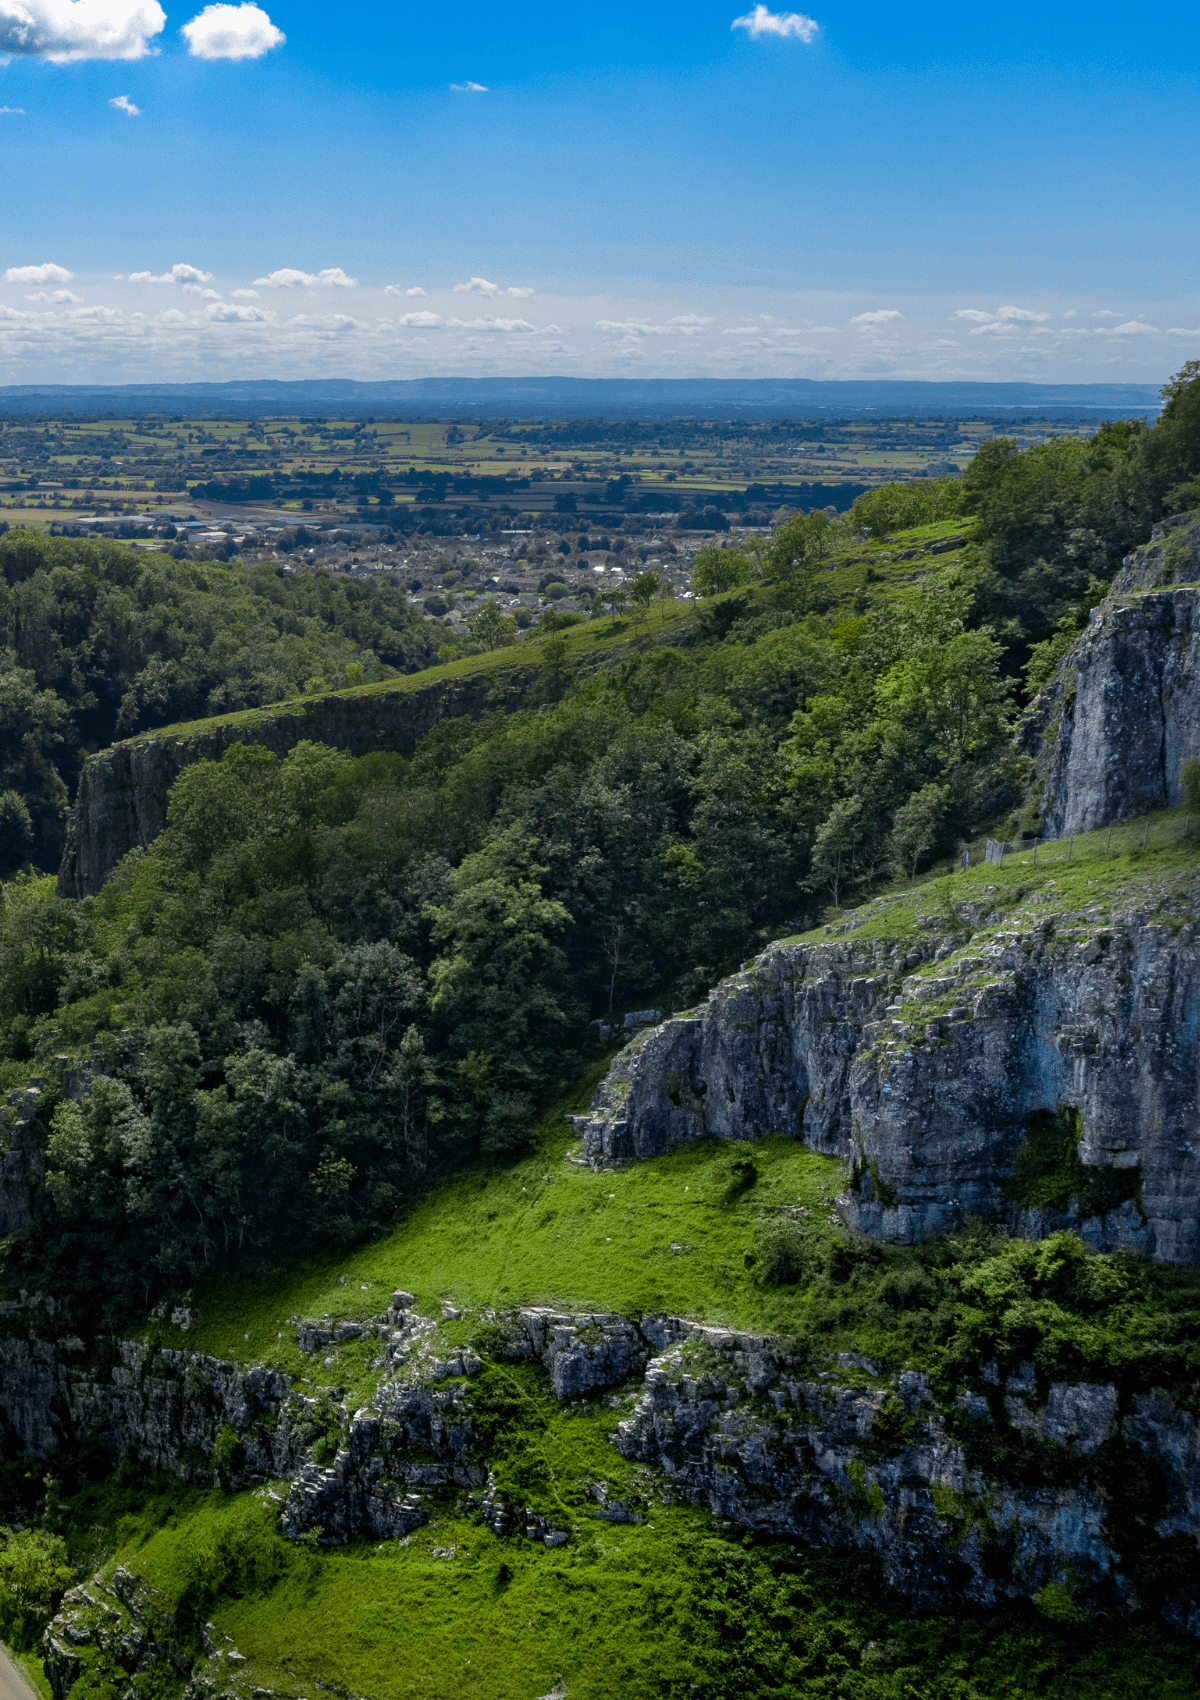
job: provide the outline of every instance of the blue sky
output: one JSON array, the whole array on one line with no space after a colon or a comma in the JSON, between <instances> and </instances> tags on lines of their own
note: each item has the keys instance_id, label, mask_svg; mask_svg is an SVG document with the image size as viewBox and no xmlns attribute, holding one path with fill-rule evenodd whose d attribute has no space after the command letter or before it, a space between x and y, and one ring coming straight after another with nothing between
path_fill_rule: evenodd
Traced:
<instances>
[{"instance_id":1,"label":"blue sky","mask_svg":"<svg viewBox=\"0 0 1200 1700\"><path fill-rule=\"evenodd\" d=\"M1005 9L816 2L811 15L731 4L495 7L318 6L305 0L215 7L155 0L0 0L0 380L566 371L580 374L868 376L1157 380L1200 351L1197 29L1194 9L1011 4Z\"/></svg>"}]
</instances>

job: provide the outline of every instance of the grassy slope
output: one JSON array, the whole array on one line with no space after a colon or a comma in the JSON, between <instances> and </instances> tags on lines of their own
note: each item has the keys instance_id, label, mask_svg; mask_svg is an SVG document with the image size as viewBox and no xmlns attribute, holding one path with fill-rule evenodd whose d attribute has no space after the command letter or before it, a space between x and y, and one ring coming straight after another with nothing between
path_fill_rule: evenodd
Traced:
<instances>
[{"instance_id":1,"label":"grassy slope","mask_svg":"<svg viewBox=\"0 0 1200 1700\"><path fill-rule=\"evenodd\" d=\"M533 1155L503 1171L474 1167L435 1187L399 1226L371 1242L288 1269L204 1284L194 1294L194 1322L188 1331L158 1323L153 1338L244 1362L266 1360L297 1374L312 1370L295 1345L289 1319L299 1316L362 1318L385 1309L392 1288L413 1290L425 1312L438 1317L448 1299L467 1314L445 1327L447 1343L464 1337L484 1310L536 1302L643 1312L665 1310L764 1331L803 1328L809 1302L803 1289L766 1289L751 1264L764 1226L781 1207L798 1215L815 1250L838 1230L827 1206L845 1181L841 1166L784 1137L756 1142L750 1151L758 1179L740 1191L733 1163L747 1154L746 1146L708 1140L608 1175L583 1168L563 1117L589 1100L591 1081L546 1113ZM958 902L990 907L1000 918L969 935L970 954L997 935L1056 913L1163 915L1174 928L1200 908L1200 834L1181 842L1179 816L1151 816L1151 849L1116 850L1121 838L1141 844L1142 823L1121 828L1108 855L1103 832L1076 839L1069 864L1066 844L1008 859L1001 868L984 864L884 894L836 925L861 937L916 942L923 919L945 932ZM853 1346L889 1361L906 1346L868 1323L850 1318L829 1337L830 1350ZM364 1387L366 1347L339 1347L332 1369L348 1387ZM912 1007L908 1018L923 1023L941 1009L935 999ZM911 1254L897 1250L884 1256L902 1262ZM815 942L826 936L820 928L804 937Z\"/></svg>"},{"instance_id":2,"label":"grassy slope","mask_svg":"<svg viewBox=\"0 0 1200 1700\"><path fill-rule=\"evenodd\" d=\"M212 1621L219 1646L235 1647L248 1661L236 1671L237 1692L311 1696L318 1688L377 1699L526 1700L566 1691L571 1700L759 1700L1034 1700L1186 1700L1200 1684L1200 1648L1153 1626L1115 1622L1051 1623L1022 1608L919 1619L883 1586L870 1562L723 1536L704 1513L654 1502L641 1525L608 1526L581 1506L573 1543L554 1552L518 1539L501 1540L447 1508L407 1540L315 1551L282 1543L266 1493L227 1496L129 1474L124 1485L125 1515L107 1490L109 1526L116 1535L104 1573L123 1561L164 1593L164 1607L179 1609L174 1639L196 1650L198 1623ZM619 1488L621 1463L602 1438L618 1412L558 1413L547 1445L555 1461L569 1453L574 1479L604 1475ZM73 1700L118 1700L129 1680L91 1660ZM139 1692L165 1696L178 1691L179 1681L159 1666Z\"/></svg>"},{"instance_id":3,"label":"grassy slope","mask_svg":"<svg viewBox=\"0 0 1200 1700\"><path fill-rule=\"evenodd\" d=\"M836 605L867 593L873 601L909 597L920 578L955 566L957 554L926 556L899 563L892 558L896 551L918 549L942 537L965 535L966 522L941 522L895 535L884 543L866 543L832 560L822 574L820 594ZM636 650L656 641L678 642L696 612L696 603L659 603L644 618L629 614L617 620L605 615L564 630L567 666L586 669L589 662L607 662L618 649ZM547 638L530 634L516 645L442 664L419 672L326 694L345 698L413 691L437 682L490 674L515 665L542 662ZM160 728L137 734L137 740L194 736L222 725L249 726L280 713L301 708L313 698L296 697L262 707ZM744 590L706 599L705 608L747 595ZM878 575L868 582L868 571Z\"/></svg>"},{"instance_id":4,"label":"grassy slope","mask_svg":"<svg viewBox=\"0 0 1200 1700\"><path fill-rule=\"evenodd\" d=\"M517 1539L500 1541L446 1503L409 1539L312 1553L280 1546L272 1563L243 1565L207 1600L206 1613L247 1658L237 1686L310 1695L317 1680L360 1696L527 1700L565 1688L572 1700L781 1695L813 1700L1019 1700L1042 1694L1069 1700L1182 1700L1200 1687L1200 1649L1156 1625L1105 1620L1051 1623L1025 1607L920 1619L885 1590L870 1562L734 1539L698 1510L662 1504L651 1479L617 1455L608 1440L633 1398L625 1391L560 1410L535 1370L520 1375L529 1413L522 1445L538 1456L538 1505L576 1533L568 1547L551 1552ZM542 1123L538 1154L503 1172L471 1171L435 1189L401 1226L373 1243L295 1270L207 1287L197 1295L195 1327L162 1336L244 1360L265 1358L330 1379L297 1353L283 1318L295 1314L363 1315L379 1309L393 1284L414 1288L431 1314L449 1297L465 1314L441 1325L446 1344L469 1337L488 1307L549 1299L622 1308L664 1308L766 1328L803 1327L807 1290L763 1288L743 1261L774 1209L799 1209L814 1240L835 1235L825 1204L841 1179L838 1166L784 1139L754 1145L755 1185L738 1193L733 1164L747 1149L711 1141L613 1174L594 1175L574 1164L559 1105ZM1005 918L985 934L1054 909L1164 916L1173 925L1195 908L1198 845L1105 856L1102 836L1076 842L1072 862L1025 858L936 879L888 895L853 918L865 936L913 939L921 916L947 915L950 902L988 897ZM221 1496L170 1486L138 1516L115 1522L118 1557L176 1596L195 1573L194 1553L215 1577L223 1564L206 1560L274 1521L261 1495ZM857 1344L892 1368L910 1352L899 1327L890 1341L876 1316L843 1315L821 1340L828 1352ZM642 1511L640 1526L610 1526L595 1519L586 1488L600 1478ZM332 1373L353 1395L369 1393L365 1350L342 1347ZM903 1266L914 1253L886 1251L884 1263Z\"/></svg>"}]
</instances>

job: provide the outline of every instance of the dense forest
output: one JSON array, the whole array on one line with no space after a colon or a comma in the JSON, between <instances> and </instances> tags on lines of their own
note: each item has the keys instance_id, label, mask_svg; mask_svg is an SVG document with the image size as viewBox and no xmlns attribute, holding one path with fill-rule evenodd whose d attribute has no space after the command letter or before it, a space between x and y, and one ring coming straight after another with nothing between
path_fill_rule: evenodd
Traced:
<instances>
[{"instance_id":1,"label":"dense forest","mask_svg":"<svg viewBox=\"0 0 1200 1700\"><path fill-rule=\"evenodd\" d=\"M521 1149L539 1100L595 1045L588 1022L642 1002L684 1008L758 943L885 877L909 877L990 823L1020 822L1029 776L1008 735L1023 693L1046 676L1127 552L1162 514L1200 501L1200 375L1184 369L1155 428L1125 423L1022 451L1004 440L985 445L962 479L885 487L861 498L845 521L816 512L788 520L760 552L711 549L696 565L716 593L679 624L645 627L618 666L581 673L563 636L541 643L538 697L524 712L443 721L410 759L299 745L283 759L250 745L184 771L171 795L168 828L149 850L127 856L97 898L68 903L32 865L5 884L0 922L0 1056L9 1085L57 1054L99 1057L105 1070L89 1096L54 1113L47 1218L6 1243L10 1271L132 1304L238 1259L274 1257L390 1221L428 1174L479 1150L502 1158ZM0 543L7 644L6 828L20 803L45 851L81 745L195 712L272 700L316 676L353 678L429 660L427 631L389 590L144 558L124 549L12 534ZM971 540L901 593L879 573L878 596L841 602L824 588L837 561L900 528L951 518Z\"/></svg>"},{"instance_id":2,"label":"dense forest","mask_svg":"<svg viewBox=\"0 0 1200 1700\"><path fill-rule=\"evenodd\" d=\"M58 864L67 810L84 754L149 727L276 701L303 691L372 680L430 665L442 631L408 607L404 590L323 575L285 575L281 567L229 568L217 563L180 561L102 541L45 537L15 529L0 542L0 874L29 861L44 869Z\"/></svg>"}]
</instances>

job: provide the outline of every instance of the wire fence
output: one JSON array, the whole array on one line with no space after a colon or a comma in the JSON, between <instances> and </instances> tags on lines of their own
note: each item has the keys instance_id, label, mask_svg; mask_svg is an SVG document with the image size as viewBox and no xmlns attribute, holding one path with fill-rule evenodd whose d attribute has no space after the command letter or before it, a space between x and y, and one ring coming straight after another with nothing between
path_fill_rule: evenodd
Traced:
<instances>
[{"instance_id":1,"label":"wire fence","mask_svg":"<svg viewBox=\"0 0 1200 1700\"><path fill-rule=\"evenodd\" d=\"M959 865L963 868L983 863L1000 866L1007 860L1022 859L1033 864L1057 861L1070 863L1080 855L1125 854L1135 850L1163 849L1181 843L1195 832L1200 835L1200 816L1183 815L1173 817L1145 816L1112 824L1094 831L1059 838L1039 837L1010 840L984 839L963 847L959 855Z\"/></svg>"}]
</instances>

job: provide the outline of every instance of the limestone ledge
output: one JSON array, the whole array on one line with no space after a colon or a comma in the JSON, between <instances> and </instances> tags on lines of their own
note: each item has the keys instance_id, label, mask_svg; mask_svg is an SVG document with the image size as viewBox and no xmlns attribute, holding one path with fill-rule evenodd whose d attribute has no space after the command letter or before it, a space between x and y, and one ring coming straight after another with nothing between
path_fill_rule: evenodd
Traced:
<instances>
[{"instance_id":1,"label":"limestone ledge","mask_svg":"<svg viewBox=\"0 0 1200 1700\"><path fill-rule=\"evenodd\" d=\"M427 1494L453 1492L497 1534L562 1546L589 1520L637 1521L654 1498L703 1505L723 1522L777 1537L878 1555L887 1580L921 1610L1036 1596L1048 1583L1069 1586L1081 1608L1128 1612L1144 1606L1114 1547L1098 1475L1069 1490L1037 1489L989 1479L968 1465L954 1422L994 1423L1088 1459L1152 1457L1164 1488L1157 1535L1200 1538L1200 1442L1194 1417L1161 1393L1121 1394L1112 1384L1056 1383L1041 1392L1031 1363L1001 1381L993 1364L961 1391L949 1412L938 1407L924 1374L907 1370L890 1382L865 1358L847 1354L820 1371L775 1339L663 1315L626 1316L532 1308L503 1319L501 1350L509 1356L541 1359L560 1398L573 1399L619 1389L615 1450L640 1466L640 1503L621 1503L601 1481L574 1505L579 1521L560 1529L531 1508L506 1504L475 1445L464 1382L385 1381L370 1407L341 1415L344 1436L331 1463L318 1466L304 1437L302 1414L285 1424L288 1378L187 1353L153 1354L130 1348L112 1373L110 1444L179 1469L179 1448L211 1435L218 1414L236 1426L247 1453L241 1483L258 1470L293 1474L285 1495L268 1480L256 1490L278 1502L287 1536L315 1533L323 1543L404 1537L427 1518ZM206 1629L203 1657L194 1662L172 1642L172 1621L144 1579L118 1569L69 1592L45 1639L46 1666L60 1695L78 1678L90 1648L102 1649L132 1673L164 1659L191 1678L190 1700L238 1693L242 1654ZM1180 1631L1200 1634L1200 1599L1184 1584L1152 1604ZM263 1414L273 1409L296 1443L266 1450L258 1437ZM71 1408L84 1426L95 1423L101 1400L93 1388ZM173 1379L182 1397L164 1400L163 1385ZM50 1375L50 1349L39 1360Z\"/></svg>"},{"instance_id":2,"label":"limestone ledge","mask_svg":"<svg viewBox=\"0 0 1200 1700\"><path fill-rule=\"evenodd\" d=\"M848 1225L893 1242L911 1243L982 1216L998 1219L1030 1238L1073 1226L1095 1250L1135 1249L1155 1259L1200 1264L1200 1131L1195 1046L1200 1017L1200 890L1194 877L1177 890L1142 888L1121 904L1038 912L1045 893L1006 922L997 915L949 918L955 930L931 932L911 947L855 935L776 944L710 994L706 1003L641 1035L617 1054L588 1114L572 1118L588 1161L598 1167L643 1159L702 1136L746 1140L786 1134L845 1162L856 1183L836 1201ZM1082 1114L1081 1161L1097 1172L1130 1171L1121 1204L1100 1217L1017 1209L1004 1190L1033 1115L1067 1105ZM871 921L871 905L846 926Z\"/></svg>"},{"instance_id":3,"label":"limestone ledge","mask_svg":"<svg viewBox=\"0 0 1200 1700\"><path fill-rule=\"evenodd\" d=\"M491 673L438 680L422 687L398 680L395 689L333 693L208 723L176 735L146 734L120 742L88 759L82 772L58 879L59 895L76 899L97 893L118 861L132 849L149 846L165 827L170 788L182 770L202 759L217 760L237 742L259 744L282 756L302 740L313 740L359 756L379 750L407 754L443 719L460 715L475 719L492 710L512 710L522 706L538 670L531 664L517 664Z\"/></svg>"}]
</instances>

